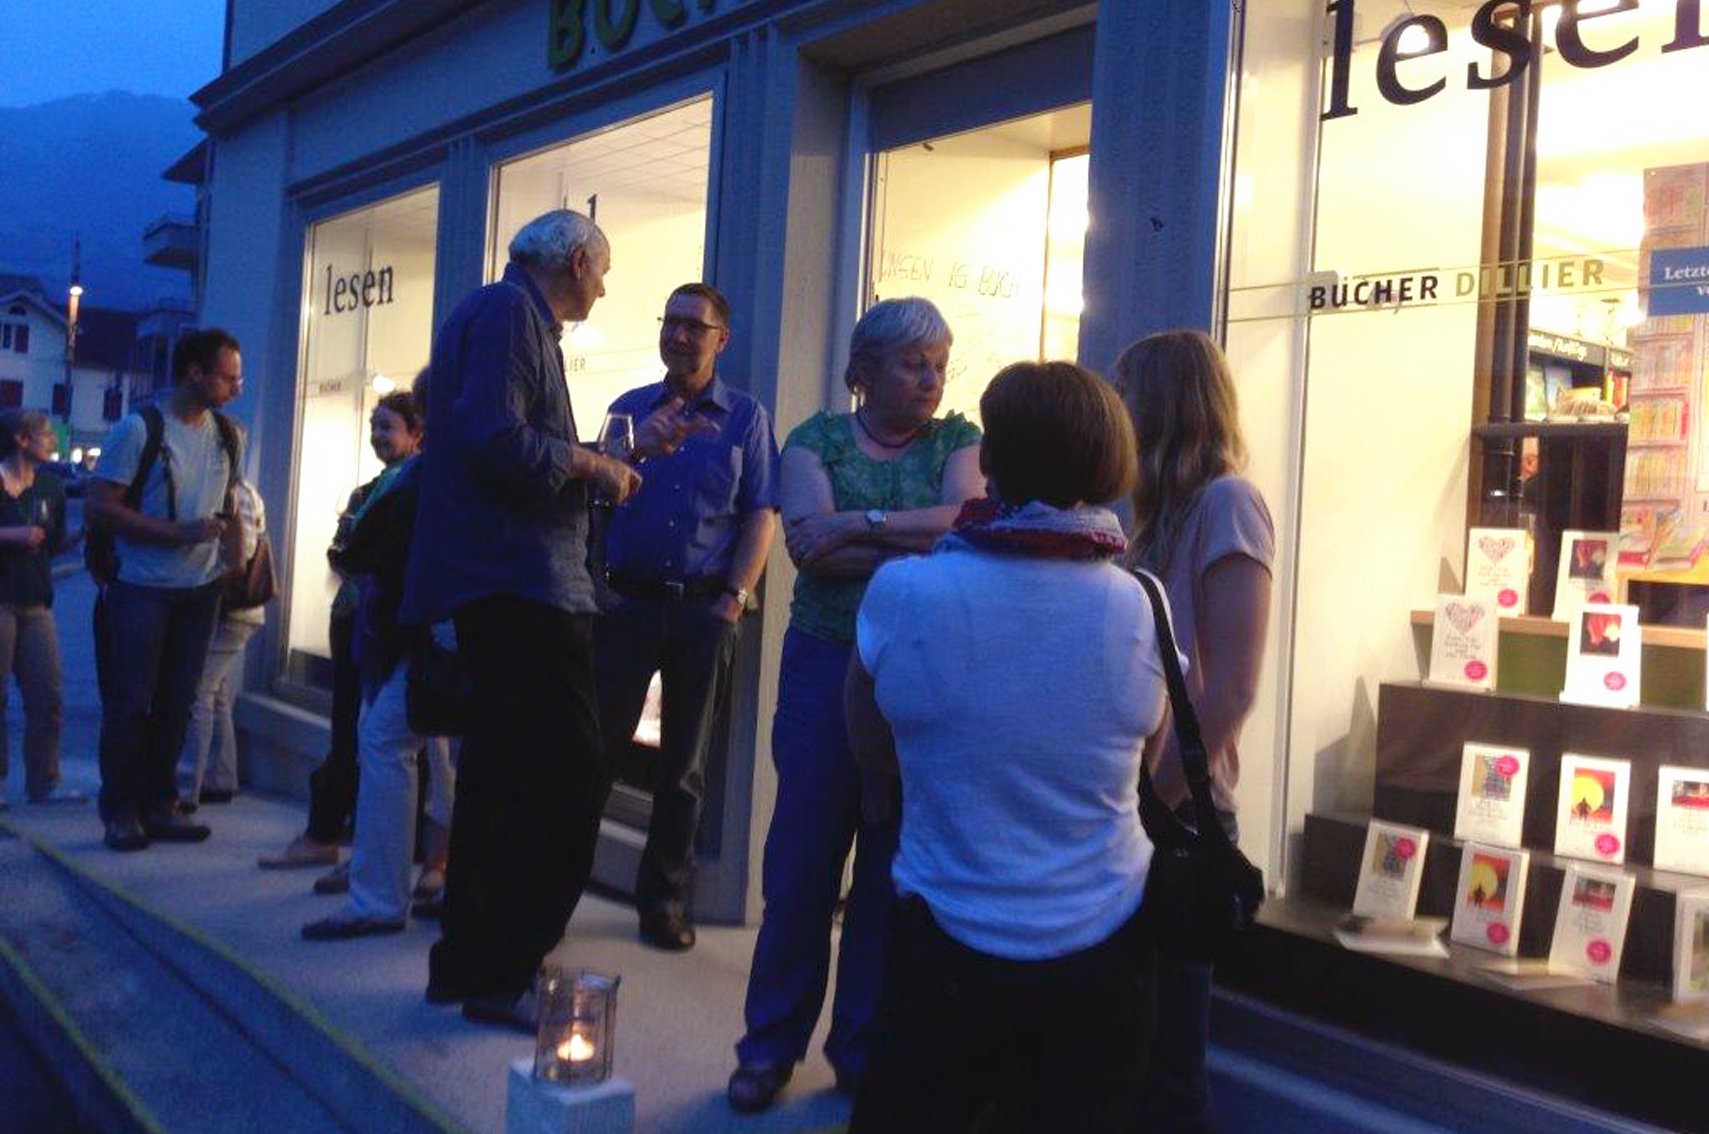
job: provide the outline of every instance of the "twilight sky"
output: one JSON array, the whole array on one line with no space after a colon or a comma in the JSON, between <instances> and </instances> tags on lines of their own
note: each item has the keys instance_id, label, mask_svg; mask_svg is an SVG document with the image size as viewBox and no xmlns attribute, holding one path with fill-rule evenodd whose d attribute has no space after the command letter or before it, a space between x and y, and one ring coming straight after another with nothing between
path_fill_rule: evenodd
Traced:
<instances>
[{"instance_id":1,"label":"twilight sky","mask_svg":"<svg viewBox=\"0 0 1709 1134\"><path fill-rule=\"evenodd\" d=\"M5 0L0 5L4 28L0 49L0 106L25 106L73 95L114 89L184 98L219 75L224 29L226 0L71 0Z\"/></svg>"}]
</instances>

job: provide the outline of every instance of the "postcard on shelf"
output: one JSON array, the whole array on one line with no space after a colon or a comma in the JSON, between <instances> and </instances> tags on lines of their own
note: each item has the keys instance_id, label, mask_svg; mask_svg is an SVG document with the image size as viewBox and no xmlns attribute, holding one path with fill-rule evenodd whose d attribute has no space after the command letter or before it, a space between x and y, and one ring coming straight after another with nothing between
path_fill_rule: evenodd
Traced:
<instances>
[{"instance_id":1,"label":"postcard on shelf","mask_svg":"<svg viewBox=\"0 0 1709 1134\"><path fill-rule=\"evenodd\" d=\"M1438 595L1436 603L1429 674L1429 682L1487 690L1495 688L1499 614L1494 600L1483 598L1469 598L1455 595Z\"/></svg>"},{"instance_id":2,"label":"postcard on shelf","mask_svg":"<svg viewBox=\"0 0 1709 1134\"><path fill-rule=\"evenodd\" d=\"M1532 555L1530 537L1524 529L1490 528L1473 528L1468 531L1464 593L1467 598L1490 598L1502 616L1516 616L1526 614Z\"/></svg>"},{"instance_id":3,"label":"postcard on shelf","mask_svg":"<svg viewBox=\"0 0 1709 1134\"><path fill-rule=\"evenodd\" d=\"M1523 843L1522 829L1530 758L1527 749L1468 742L1464 747L1454 830L1455 839L1516 847Z\"/></svg>"},{"instance_id":4,"label":"postcard on shelf","mask_svg":"<svg viewBox=\"0 0 1709 1134\"><path fill-rule=\"evenodd\" d=\"M1590 984L1589 978L1577 971L1556 966L1546 959L1527 958L1499 961L1480 966L1478 971L1487 978L1507 988L1518 990L1536 990Z\"/></svg>"},{"instance_id":5,"label":"postcard on shelf","mask_svg":"<svg viewBox=\"0 0 1709 1134\"><path fill-rule=\"evenodd\" d=\"M1663 766L1659 769L1656 828L1653 864L1656 868L1709 876L1709 768Z\"/></svg>"},{"instance_id":6,"label":"postcard on shelf","mask_svg":"<svg viewBox=\"0 0 1709 1134\"><path fill-rule=\"evenodd\" d=\"M1611 983L1617 980L1634 890L1633 876L1620 872L1607 872L1576 864L1566 869L1549 957L1550 966L1572 970L1599 982Z\"/></svg>"},{"instance_id":7,"label":"postcard on shelf","mask_svg":"<svg viewBox=\"0 0 1709 1134\"><path fill-rule=\"evenodd\" d=\"M1615 567L1617 562L1618 532L1562 531L1553 616L1554 620L1573 621L1578 609L1589 603L1611 604L1615 599Z\"/></svg>"},{"instance_id":8,"label":"postcard on shelf","mask_svg":"<svg viewBox=\"0 0 1709 1134\"><path fill-rule=\"evenodd\" d=\"M1428 831L1372 819L1369 825L1352 913L1357 916L1388 922L1405 922L1414 918L1428 839Z\"/></svg>"},{"instance_id":9,"label":"postcard on shelf","mask_svg":"<svg viewBox=\"0 0 1709 1134\"><path fill-rule=\"evenodd\" d=\"M1630 776L1630 761L1565 753L1560 761L1560 781L1556 819L1555 854L1616 864L1624 862Z\"/></svg>"},{"instance_id":10,"label":"postcard on shelf","mask_svg":"<svg viewBox=\"0 0 1709 1134\"><path fill-rule=\"evenodd\" d=\"M1709 890L1680 892L1676 896L1676 918L1673 957L1674 961L1672 999L1680 1003L1702 1003L1709 1007Z\"/></svg>"},{"instance_id":11,"label":"postcard on shelf","mask_svg":"<svg viewBox=\"0 0 1709 1134\"><path fill-rule=\"evenodd\" d=\"M1570 623L1565 683L1561 696L1562 701L1614 708L1635 708L1639 704L1641 689L1641 634L1636 606L1591 603L1579 609Z\"/></svg>"},{"instance_id":12,"label":"postcard on shelf","mask_svg":"<svg viewBox=\"0 0 1709 1134\"><path fill-rule=\"evenodd\" d=\"M1467 843L1463 849L1451 935L1452 941L1510 956L1516 956L1530 854L1525 851Z\"/></svg>"},{"instance_id":13,"label":"postcard on shelf","mask_svg":"<svg viewBox=\"0 0 1709 1134\"><path fill-rule=\"evenodd\" d=\"M1450 954L1439 938L1448 921L1441 918L1394 920L1375 918L1355 914L1341 920L1334 929L1334 937L1344 947L1354 951L1392 955L1446 957Z\"/></svg>"}]
</instances>

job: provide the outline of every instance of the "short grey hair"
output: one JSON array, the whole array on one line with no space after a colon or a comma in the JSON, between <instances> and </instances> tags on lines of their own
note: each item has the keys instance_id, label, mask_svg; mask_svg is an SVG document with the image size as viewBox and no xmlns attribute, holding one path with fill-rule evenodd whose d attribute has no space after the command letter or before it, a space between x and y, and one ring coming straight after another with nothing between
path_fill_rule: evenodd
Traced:
<instances>
[{"instance_id":1,"label":"short grey hair","mask_svg":"<svg viewBox=\"0 0 1709 1134\"><path fill-rule=\"evenodd\" d=\"M868 309L856 324L850 338L848 362L844 378L845 384L851 391L857 389L856 372L862 365L881 366L886 359L910 346L949 346L953 341L953 334L939 309L929 300L918 296L880 301Z\"/></svg>"},{"instance_id":2,"label":"short grey hair","mask_svg":"<svg viewBox=\"0 0 1709 1134\"><path fill-rule=\"evenodd\" d=\"M581 249L598 250L608 248L605 235L590 218L573 210L559 209L544 214L525 224L510 241L508 252L512 262L554 273L566 271L574 253Z\"/></svg>"}]
</instances>

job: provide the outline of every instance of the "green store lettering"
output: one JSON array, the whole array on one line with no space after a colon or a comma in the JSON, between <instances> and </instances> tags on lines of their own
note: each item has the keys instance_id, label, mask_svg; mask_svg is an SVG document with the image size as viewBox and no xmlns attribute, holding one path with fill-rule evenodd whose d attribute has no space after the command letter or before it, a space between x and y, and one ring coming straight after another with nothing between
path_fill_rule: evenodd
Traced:
<instances>
[{"instance_id":1,"label":"green store lettering","mask_svg":"<svg viewBox=\"0 0 1709 1134\"><path fill-rule=\"evenodd\" d=\"M687 23L690 0L606 0L605 0L549 0L548 58L552 70L564 70L577 65L587 47L591 21L592 36L609 56L626 48L634 36L643 5L649 11L654 21L666 30L674 30ZM702 13L712 12L717 0L693 0L693 5Z\"/></svg>"}]
</instances>

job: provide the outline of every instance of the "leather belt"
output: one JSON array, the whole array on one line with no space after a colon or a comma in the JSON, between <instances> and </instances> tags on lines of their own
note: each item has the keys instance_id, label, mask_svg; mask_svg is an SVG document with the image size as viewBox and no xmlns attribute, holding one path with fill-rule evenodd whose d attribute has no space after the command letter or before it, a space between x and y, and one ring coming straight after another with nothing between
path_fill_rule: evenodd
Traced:
<instances>
[{"instance_id":1,"label":"leather belt","mask_svg":"<svg viewBox=\"0 0 1709 1134\"><path fill-rule=\"evenodd\" d=\"M714 597L726 590L723 578L714 577L680 580L641 579L627 576L609 576L609 582L614 591L626 598L657 598L676 601Z\"/></svg>"}]
</instances>

